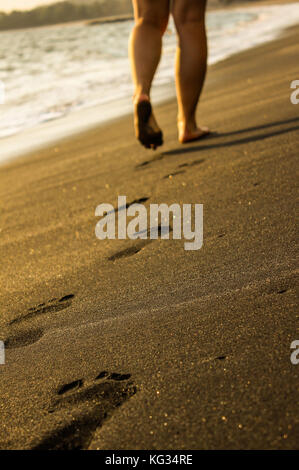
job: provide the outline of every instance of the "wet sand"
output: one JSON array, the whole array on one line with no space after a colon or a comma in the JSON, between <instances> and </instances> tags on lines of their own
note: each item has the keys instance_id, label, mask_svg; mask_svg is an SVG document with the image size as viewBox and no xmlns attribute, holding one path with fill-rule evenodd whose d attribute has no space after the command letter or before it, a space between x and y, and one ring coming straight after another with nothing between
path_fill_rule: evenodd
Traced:
<instances>
[{"instance_id":1,"label":"wet sand","mask_svg":"<svg viewBox=\"0 0 299 470\"><path fill-rule=\"evenodd\" d=\"M298 449L298 368L290 362L290 343L298 337L298 315L296 310L295 213L295 168L299 139L299 107L290 103L290 82L298 78L299 29L291 29L279 40L233 57L210 68L199 112L202 122L216 132L202 142L179 146L176 133L176 104L171 101L158 107L156 113L165 134L165 147L155 153L145 150L135 142L131 117L126 117L0 167L1 215L0 238L1 264L0 338L6 342L6 365L0 365L0 448L101 449ZM95 208L103 201L117 206L117 195L126 195L129 203L141 199L147 208L152 203L204 203L204 247L198 251L184 251L184 240L167 241L97 240L95 236Z\"/></svg>"}]
</instances>

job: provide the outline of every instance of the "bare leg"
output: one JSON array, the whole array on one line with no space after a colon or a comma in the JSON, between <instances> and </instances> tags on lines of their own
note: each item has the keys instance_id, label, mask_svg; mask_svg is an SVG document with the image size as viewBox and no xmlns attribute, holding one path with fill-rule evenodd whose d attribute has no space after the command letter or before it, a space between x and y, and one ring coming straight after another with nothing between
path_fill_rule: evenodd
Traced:
<instances>
[{"instance_id":1,"label":"bare leg","mask_svg":"<svg viewBox=\"0 0 299 470\"><path fill-rule=\"evenodd\" d=\"M134 104L135 126L136 135L143 145L154 148L162 143L162 133L156 121L150 105L150 92L153 79L161 57L162 41L162 37L168 24L169 12L169 0L133 0L135 16L135 26L130 37L129 48L133 80L135 89L134 98ZM145 101L149 104L140 104Z\"/></svg>"},{"instance_id":2,"label":"bare leg","mask_svg":"<svg viewBox=\"0 0 299 470\"><path fill-rule=\"evenodd\" d=\"M178 121L179 141L182 143L200 139L209 133L209 129L204 127L199 127L196 122L196 109L203 86L205 78L207 65L207 43L205 25L205 14L206 0L173 0L173 15L178 35L178 44L176 60L176 82L178 105Z\"/></svg>"}]
</instances>

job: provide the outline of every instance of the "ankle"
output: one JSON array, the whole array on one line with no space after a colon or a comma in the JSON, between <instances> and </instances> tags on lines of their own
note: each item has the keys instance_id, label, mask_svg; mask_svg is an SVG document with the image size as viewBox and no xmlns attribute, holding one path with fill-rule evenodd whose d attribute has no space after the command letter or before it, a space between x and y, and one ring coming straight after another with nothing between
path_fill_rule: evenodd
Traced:
<instances>
[{"instance_id":1,"label":"ankle","mask_svg":"<svg viewBox=\"0 0 299 470\"><path fill-rule=\"evenodd\" d=\"M150 99L149 94L143 93L136 93L133 98L134 104L137 104L143 101L150 101Z\"/></svg>"},{"instance_id":2,"label":"ankle","mask_svg":"<svg viewBox=\"0 0 299 470\"><path fill-rule=\"evenodd\" d=\"M178 116L178 126L181 131L192 131L197 128L197 124L196 123L195 118L191 118L187 119L184 117L182 117Z\"/></svg>"}]
</instances>

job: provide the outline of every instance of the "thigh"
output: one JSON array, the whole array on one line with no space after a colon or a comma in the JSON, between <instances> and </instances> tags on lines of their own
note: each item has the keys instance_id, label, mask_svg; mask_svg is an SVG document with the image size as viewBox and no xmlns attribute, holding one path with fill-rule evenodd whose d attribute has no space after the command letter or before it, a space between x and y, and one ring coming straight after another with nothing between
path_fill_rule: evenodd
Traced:
<instances>
[{"instance_id":1,"label":"thigh","mask_svg":"<svg viewBox=\"0 0 299 470\"><path fill-rule=\"evenodd\" d=\"M182 24L189 21L204 21L206 8L207 0L172 0L172 13L176 24Z\"/></svg>"},{"instance_id":2,"label":"thigh","mask_svg":"<svg viewBox=\"0 0 299 470\"><path fill-rule=\"evenodd\" d=\"M136 20L143 19L153 22L158 23L164 22L168 20L170 9L170 0L133 0L134 12L135 18Z\"/></svg>"}]
</instances>

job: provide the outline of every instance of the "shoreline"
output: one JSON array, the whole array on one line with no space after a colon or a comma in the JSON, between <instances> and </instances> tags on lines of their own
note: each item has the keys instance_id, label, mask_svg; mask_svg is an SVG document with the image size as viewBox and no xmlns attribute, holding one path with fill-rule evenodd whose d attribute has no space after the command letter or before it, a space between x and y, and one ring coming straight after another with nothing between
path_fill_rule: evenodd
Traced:
<instances>
[{"instance_id":1,"label":"shoreline","mask_svg":"<svg viewBox=\"0 0 299 470\"><path fill-rule=\"evenodd\" d=\"M50 145L59 144L60 141L98 126L107 123L112 122L120 117L131 114L132 105L130 98L122 98L120 100L85 108L71 112L70 114L63 117L39 124L32 128L27 129L7 137L0 139L1 147L0 166L16 158L20 158L34 151L42 149ZM153 88L153 102L155 105L165 103L170 100L175 98L175 90L174 83ZM251 4L247 2L245 4L231 5L230 8L239 10L243 7L247 8L249 6L255 8L256 6L273 5L273 2L271 0L264 2ZM270 40L271 42L286 33L289 28L287 27L278 31ZM230 54L216 63L223 61L240 53L238 52ZM261 45L257 44L243 50L250 50ZM290 2L286 1L284 2L274 2L274 4L286 4Z\"/></svg>"},{"instance_id":2,"label":"shoreline","mask_svg":"<svg viewBox=\"0 0 299 470\"><path fill-rule=\"evenodd\" d=\"M23 31L28 29L37 28L51 28L67 25L86 24L88 27L91 23L99 21L99 25L106 22L116 22L120 21L129 20L135 18L130 14L121 14L119 15L102 17L91 19L85 19L73 21L69 21L60 23L30 27L23 28L9 29L0 30L0 34L11 31ZM272 0L250 1L242 0L238 2L227 5L222 5L210 4L208 3L207 7L207 11L217 11L222 10L226 11L230 9L234 9L240 7L252 7L256 6L279 5L297 3L297 0Z\"/></svg>"}]
</instances>

